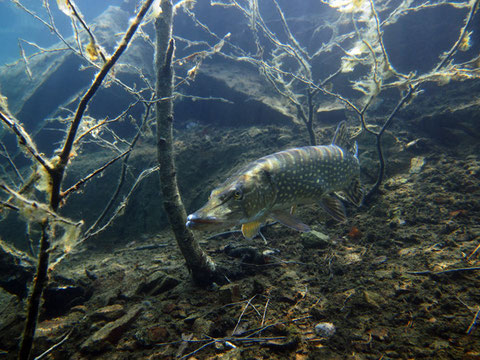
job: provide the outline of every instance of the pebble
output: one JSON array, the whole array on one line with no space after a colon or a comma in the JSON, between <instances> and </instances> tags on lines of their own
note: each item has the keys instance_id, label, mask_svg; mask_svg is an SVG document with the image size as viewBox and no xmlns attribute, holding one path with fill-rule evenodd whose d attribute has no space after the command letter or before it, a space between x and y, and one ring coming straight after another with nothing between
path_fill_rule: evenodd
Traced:
<instances>
[{"instance_id":1,"label":"pebble","mask_svg":"<svg viewBox=\"0 0 480 360\"><path fill-rule=\"evenodd\" d=\"M419 156L411 159L409 172L413 174L416 173L420 173L422 169L426 162L424 157L423 156Z\"/></svg>"},{"instance_id":2,"label":"pebble","mask_svg":"<svg viewBox=\"0 0 480 360\"><path fill-rule=\"evenodd\" d=\"M314 328L315 332L318 336L326 338L330 337L335 334L336 330L336 328L333 323L327 322L322 322L317 324Z\"/></svg>"}]
</instances>

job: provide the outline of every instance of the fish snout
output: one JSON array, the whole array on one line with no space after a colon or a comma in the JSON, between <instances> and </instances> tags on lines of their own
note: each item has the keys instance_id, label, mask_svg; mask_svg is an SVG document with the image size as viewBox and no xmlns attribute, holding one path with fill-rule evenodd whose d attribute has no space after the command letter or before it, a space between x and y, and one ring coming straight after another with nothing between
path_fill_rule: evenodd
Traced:
<instances>
[{"instance_id":1,"label":"fish snout","mask_svg":"<svg viewBox=\"0 0 480 360\"><path fill-rule=\"evenodd\" d=\"M197 213L193 213L193 214L188 215L186 224L187 228L194 229L205 227L209 225L213 225L218 224L218 219L212 216L206 217L202 217L197 215Z\"/></svg>"}]
</instances>

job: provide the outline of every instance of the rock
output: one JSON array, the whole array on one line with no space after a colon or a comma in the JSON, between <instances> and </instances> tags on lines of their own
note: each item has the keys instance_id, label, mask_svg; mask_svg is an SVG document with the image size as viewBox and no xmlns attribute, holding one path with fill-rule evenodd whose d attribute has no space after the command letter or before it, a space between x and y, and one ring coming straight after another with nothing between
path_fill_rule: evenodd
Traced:
<instances>
[{"instance_id":1,"label":"rock","mask_svg":"<svg viewBox=\"0 0 480 360\"><path fill-rule=\"evenodd\" d=\"M193 327L193 331L197 336L201 336L202 337L211 333L214 324L212 321L199 317L194 322Z\"/></svg>"},{"instance_id":2,"label":"rock","mask_svg":"<svg viewBox=\"0 0 480 360\"><path fill-rule=\"evenodd\" d=\"M260 265L265 264L265 259L263 255L257 248L249 246L237 246L230 244L224 247L224 251L227 255L232 257L241 259L241 261L245 263L256 264Z\"/></svg>"},{"instance_id":3,"label":"rock","mask_svg":"<svg viewBox=\"0 0 480 360\"><path fill-rule=\"evenodd\" d=\"M330 243L329 242L329 236L319 232L315 230L311 230L310 232L304 233L301 234L302 243L305 248L310 249L322 249L328 247Z\"/></svg>"},{"instance_id":4,"label":"rock","mask_svg":"<svg viewBox=\"0 0 480 360\"><path fill-rule=\"evenodd\" d=\"M199 313L193 313L184 319L184 322L189 325L192 325L195 321L195 320L201 316L201 314Z\"/></svg>"},{"instance_id":5,"label":"rock","mask_svg":"<svg viewBox=\"0 0 480 360\"><path fill-rule=\"evenodd\" d=\"M162 311L165 314L170 314L175 310L177 309L177 304L175 303L168 303L164 305Z\"/></svg>"},{"instance_id":6,"label":"rock","mask_svg":"<svg viewBox=\"0 0 480 360\"><path fill-rule=\"evenodd\" d=\"M370 291L366 291L366 289L363 293L363 295L365 303L375 308L380 308L380 304L384 303L385 301L381 295L377 293Z\"/></svg>"},{"instance_id":7,"label":"rock","mask_svg":"<svg viewBox=\"0 0 480 360\"><path fill-rule=\"evenodd\" d=\"M27 284L32 280L35 269L34 262L28 255L14 248L2 240L0 240L0 286L8 292L23 298L28 294Z\"/></svg>"},{"instance_id":8,"label":"rock","mask_svg":"<svg viewBox=\"0 0 480 360\"><path fill-rule=\"evenodd\" d=\"M318 336L326 338L330 337L334 335L336 331L336 328L333 323L327 322L322 322L317 324L314 328L315 332Z\"/></svg>"},{"instance_id":9,"label":"rock","mask_svg":"<svg viewBox=\"0 0 480 360\"><path fill-rule=\"evenodd\" d=\"M95 322L99 321L104 320L108 322L115 320L124 315L125 315L125 311L123 306L119 304L113 304L115 305L111 305L97 309L95 312L90 315L91 320Z\"/></svg>"},{"instance_id":10,"label":"rock","mask_svg":"<svg viewBox=\"0 0 480 360\"><path fill-rule=\"evenodd\" d=\"M388 332L387 328L381 327L377 327L379 328L374 328L368 331L368 332L374 339L382 341L386 339L388 336Z\"/></svg>"},{"instance_id":11,"label":"rock","mask_svg":"<svg viewBox=\"0 0 480 360\"><path fill-rule=\"evenodd\" d=\"M219 299L220 303L224 304L228 304L239 301L240 299L240 292L238 284L233 283L229 283L231 284L224 285L220 287L219 292Z\"/></svg>"},{"instance_id":12,"label":"rock","mask_svg":"<svg viewBox=\"0 0 480 360\"><path fill-rule=\"evenodd\" d=\"M37 339L41 340L50 339L56 339L60 337L69 331L73 325L79 321L83 316L83 314L76 312L70 312L67 316L54 318L54 319L45 320L39 323L36 329L35 335Z\"/></svg>"},{"instance_id":13,"label":"rock","mask_svg":"<svg viewBox=\"0 0 480 360\"><path fill-rule=\"evenodd\" d=\"M85 352L99 352L111 347L111 345L117 343L125 332L138 316L142 310L142 305L136 305L129 310L125 315L118 319L105 325L97 331L81 345L81 350Z\"/></svg>"},{"instance_id":14,"label":"rock","mask_svg":"<svg viewBox=\"0 0 480 360\"><path fill-rule=\"evenodd\" d=\"M384 263L387 262L388 258L385 255L381 255L376 257L371 261L372 265L379 265Z\"/></svg>"},{"instance_id":15,"label":"rock","mask_svg":"<svg viewBox=\"0 0 480 360\"><path fill-rule=\"evenodd\" d=\"M164 341L168 338L169 334L167 328L160 326L155 326L148 329L148 333L150 338L153 342L160 342Z\"/></svg>"},{"instance_id":16,"label":"rock","mask_svg":"<svg viewBox=\"0 0 480 360\"><path fill-rule=\"evenodd\" d=\"M60 316L68 312L72 307L83 304L87 300L90 298L91 294L88 288L75 284L63 284L53 283L48 285L43 294L45 315L48 318Z\"/></svg>"},{"instance_id":17,"label":"rock","mask_svg":"<svg viewBox=\"0 0 480 360\"><path fill-rule=\"evenodd\" d=\"M74 329L82 328L82 319L84 318L84 314L78 311L74 311L65 316L42 321L37 325L35 333L35 348L40 349L45 349L50 348L53 344L58 343L59 339L63 338L66 334L70 333Z\"/></svg>"},{"instance_id":18,"label":"rock","mask_svg":"<svg viewBox=\"0 0 480 360\"><path fill-rule=\"evenodd\" d=\"M139 284L135 292L137 295L140 294L157 295L164 292L172 289L177 286L180 282L180 280L165 273L158 271L149 275L148 278Z\"/></svg>"},{"instance_id":19,"label":"rock","mask_svg":"<svg viewBox=\"0 0 480 360\"><path fill-rule=\"evenodd\" d=\"M297 348L301 341L301 335L297 327L290 325L284 327L284 331L286 336L286 340L272 340L265 342L265 346L270 348L276 351L291 351Z\"/></svg>"},{"instance_id":20,"label":"rock","mask_svg":"<svg viewBox=\"0 0 480 360\"><path fill-rule=\"evenodd\" d=\"M0 288L0 342L1 344L0 349L6 351L11 349L16 352L18 345L17 335L19 337L24 325L24 314L25 312L23 304L18 298L18 297Z\"/></svg>"},{"instance_id":21,"label":"rock","mask_svg":"<svg viewBox=\"0 0 480 360\"><path fill-rule=\"evenodd\" d=\"M327 318L327 312L316 307L314 307L309 310L310 314L314 320L323 320Z\"/></svg>"},{"instance_id":22,"label":"rock","mask_svg":"<svg viewBox=\"0 0 480 360\"><path fill-rule=\"evenodd\" d=\"M425 157L421 156L419 156L411 159L410 163L410 167L409 172L413 174L416 173L420 173L422 169L425 164Z\"/></svg>"},{"instance_id":23,"label":"rock","mask_svg":"<svg viewBox=\"0 0 480 360\"><path fill-rule=\"evenodd\" d=\"M201 102L188 99L182 99L181 105L176 108L176 119L195 119L201 123L206 123L216 126L229 126L238 127L238 124L247 125L280 124L290 124L294 122L299 122L296 115L296 109L284 98L269 90L270 84L258 75L258 70L237 62L224 61L221 66L213 62L209 64L203 63L194 82L189 85L188 92L193 95L219 97L232 101L230 104L222 101L211 102L207 108ZM257 132L253 132L253 137L262 136ZM263 115L259 117L254 115L259 113ZM218 114L223 114L219 118Z\"/></svg>"},{"instance_id":24,"label":"rock","mask_svg":"<svg viewBox=\"0 0 480 360\"><path fill-rule=\"evenodd\" d=\"M242 351L241 349L237 347L238 348L233 348L233 349L223 353L218 357L218 359L225 360L236 360L244 358L244 356L242 356Z\"/></svg>"},{"instance_id":25,"label":"rock","mask_svg":"<svg viewBox=\"0 0 480 360\"><path fill-rule=\"evenodd\" d=\"M151 345L168 341L169 333L166 327L158 325L154 325L145 329L145 328L140 329L136 332L135 336L136 340L145 346L151 346Z\"/></svg>"}]
</instances>

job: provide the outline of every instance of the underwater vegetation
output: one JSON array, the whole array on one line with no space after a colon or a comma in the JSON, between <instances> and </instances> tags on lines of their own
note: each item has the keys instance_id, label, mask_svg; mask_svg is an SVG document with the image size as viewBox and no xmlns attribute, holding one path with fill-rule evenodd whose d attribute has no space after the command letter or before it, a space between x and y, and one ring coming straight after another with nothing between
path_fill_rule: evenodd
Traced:
<instances>
[{"instance_id":1,"label":"underwater vegetation","mask_svg":"<svg viewBox=\"0 0 480 360\"><path fill-rule=\"evenodd\" d=\"M0 256L10 268L0 276L0 284L27 304L21 341L5 348L6 355L28 360L40 350L55 351L55 347L33 348L43 301L59 269L108 234L115 239L122 237L114 226L135 226L129 215L136 212L142 221L156 222L159 213L168 220L188 271L195 283L204 287L231 286L221 292L231 304L239 300L238 290L229 280L241 277L230 263L217 263L214 251L205 251L203 242L189 229L220 222L241 226L246 238L253 238L265 224L268 215L292 228L303 231L311 229L288 212L280 212L316 195L341 191L344 198L359 206L364 195L358 179L362 168L366 208L375 209L389 189L399 186L386 177L392 152L385 152L389 128L394 140L403 136L398 123L417 111L415 104L436 91L460 84L476 84L480 75L480 49L478 39L479 0L426 2L418 1L335 0L295 2L272 0L177 0L124 1L120 7L110 7L93 22L86 22L80 3L71 0L43 1L42 12L33 11L26 1L14 0L10 3L59 39L57 45L49 48L21 38L19 61L2 67L0 74L0 119L3 126L0 139L0 207L3 218ZM230 109L240 118L248 116L249 101L283 119L298 147L284 152L256 149L260 154L247 160L231 152L218 179L201 168L204 153L196 150L199 139L217 148L234 141L219 139L222 130L205 126L210 119L201 117L205 108ZM204 343L235 349L271 327L264 327L271 289L257 283L242 311L250 307L261 317L261 326L250 333L241 329L242 313L229 337ZM122 313L82 343L81 352L94 354L106 351L105 342L111 343L150 306L143 304ZM256 339L270 348L288 352L303 343L294 319L272 325L280 335ZM340 165L325 169L338 177L320 189L307 187L319 177L319 168L313 160L311 174L297 164L301 159L310 161L313 157L335 158ZM434 22L451 14L442 43L416 33L424 25L411 20L434 13ZM175 288L180 281L164 275L141 284L127 300L147 294L153 296ZM296 189L282 188L274 195L266 185L277 167L300 176L304 183L293 177ZM164 211L147 209L138 192L155 173L160 180L150 197L162 199ZM191 208L235 169L241 172L221 189L214 191L206 207L188 216L183 201ZM338 197L323 198L323 207L337 220L345 221L345 211ZM204 347L185 336L183 350L164 358L193 356ZM275 258L275 251L259 252L248 247L238 257L250 256L263 265ZM330 322L321 322L312 331L321 338L334 338L339 334ZM323 234L314 229L301 239L315 248L327 246ZM351 242L369 239L368 230L357 224L345 231ZM228 84L230 91L195 92L196 83ZM413 41L394 42L402 31L422 38L426 52L415 48ZM316 146L340 122L333 145L314 148L301 145ZM211 212L223 210L219 205L243 210L232 220ZM382 301L365 290L362 305L378 309ZM476 100L463 97L444 111L473 107ZM411 164L410 174L421 174L426 160L419 155ZM400 209L391 216L390 228L406 224ZM199 164L192 179L182 185L186 165ZM59 17L68 18L72 31L63 33L55 24ZM308 294L298 289L295 299L287 299L292 311ZM89 191L97 191L93 208L83 208ZM235 106L234 90L245 95L241 112ZM388 337L381 331L368 329L370 340ZM474 316L466 335L475 329L479 312L469 308ZM341 298L344 308L351 297L361 302L354 293L344 293ZM270 135L254 128L248 134L252 139ZM196 326L207 335L215 330L200 321ZM163 329L156 329L157 343L170 335ZM417 150L428 141L417 139L407 147ZM180 152L197 152L189 161L181 161ZM263 317L252 303L265 300ZM278 208L267 207L275 197L284 198ZM137 333L138 344L156 343ZM477 173L473 159L466 171L474 177ZM467 210L451 213L451 219L462 218ZM314 313L307 316L324 321L325 313ZM470 250L468 259L474 259L479 247ZM83 269L93 283L99 277ZM199 348L183 355L188 344ZM356 140L360 146L360 153L350 148ZM288 275L284 282L291 284L297 275ZM329 266L336 255L324 255ZM197 119L182 118L182 114L196 114ZM72 336L81 336L68 331L61 342ZM346 265L358 262L345 255ZM476 271L476 266L462 268L467 272ZM227 69L240 69L236 77ZM184 133L175 124L186 124ZM435 269L436 276L449 269ZM260 125L261 118L247 119ZM398 294L409 292L399 285ZM197 194L188 193L188 188L197 189ZM318 341L312 335L305 343ZM66 81L62 71L72 74ZM242 165L260 157L253 165ZM375 266L385 263L379 256ZM324 301L320 298L310 308Z\"/></svg>"}]
</instances>

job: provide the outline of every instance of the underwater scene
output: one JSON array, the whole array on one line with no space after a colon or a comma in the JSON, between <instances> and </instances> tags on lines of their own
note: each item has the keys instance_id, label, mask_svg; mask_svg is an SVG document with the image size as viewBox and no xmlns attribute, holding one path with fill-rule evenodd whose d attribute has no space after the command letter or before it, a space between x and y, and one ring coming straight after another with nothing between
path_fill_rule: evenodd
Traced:
<instances>
[{"instance_id":1,"label":"underwater scene","mask_svg":"<svg viewBox=\"0 0 480 360\"><path fill-rule=\"evenodd\" d=\"M0 360L7 359L152 359L352 359L480 359L480 0L0 0L0 269Z\"/></svg>"}]
</instances>

